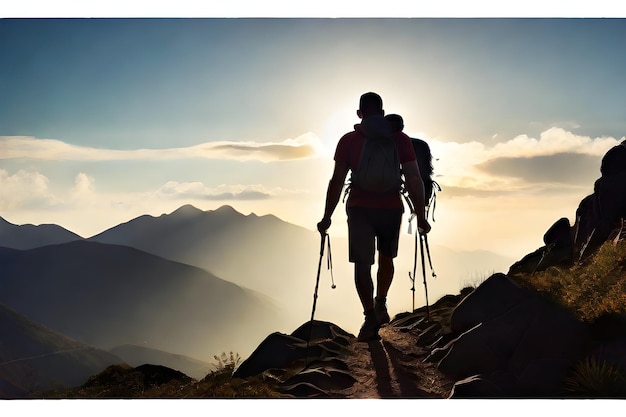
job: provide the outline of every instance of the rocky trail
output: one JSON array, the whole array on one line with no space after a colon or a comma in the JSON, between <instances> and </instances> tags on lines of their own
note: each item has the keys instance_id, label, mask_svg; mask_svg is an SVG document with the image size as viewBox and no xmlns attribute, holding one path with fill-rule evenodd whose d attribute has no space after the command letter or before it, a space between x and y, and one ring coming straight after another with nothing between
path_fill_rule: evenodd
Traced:
<instances>
[{"instance_id":1,"label":"rocky trail","mask_svg":"<svg viewBox=\"0 0 626 417\"><path fill-rule=\"evenodd\" d=\"M450 315L462 296L445 296L427 311L423 308L411 313L402 313L379 330L380 340L367 342L358 342L355 336L346 332L332 323L315 321L311 330L310 323L306 323L290 335L275 333L267 337L254 353L238 367L233 376L243 378L259 374L272 375L279 381L280 392L286 397L297 398L420 398L441 399L448 398L456 380L446 376L437 369L436 347L446 342ZM308 347L305 340L310 340Z\"/></svg>"},{"instance_id":2,"label":"rocky trail","mask_svg":"<svg viewBox=\"0 0 626 417\"><path fill-rule=\"evenodd\" d=\"M357 342L351 345L350 352L345 359L351 373L356 380L353 386L343 392L346 398L421 398L442 399L448 397L455 381L446 377L437 370L435 363L425 361L430 353L425 348L417 346L415 336L408 332L404 332L393 326L385 326L380 331L381 340L364 343Z\"/></svg>"}]
</instances>

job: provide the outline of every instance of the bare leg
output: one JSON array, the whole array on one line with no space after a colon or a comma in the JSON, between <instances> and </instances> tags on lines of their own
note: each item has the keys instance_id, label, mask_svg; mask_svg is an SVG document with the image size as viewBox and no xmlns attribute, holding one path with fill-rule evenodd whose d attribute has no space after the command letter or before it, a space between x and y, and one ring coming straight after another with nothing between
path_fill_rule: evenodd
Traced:
<instances>
[{"instance_id":1,"label":"bare leg","mask_svg":"<svg viewBox=\"0 0 626 417\"><path fill-rule=\"evenodd\" d=\"M380 253L378 255L377 287L376 292L377 297L386 298L388 292L391 285L394 273L394 267L393 258L384 255Z\"/></svg>"},{"instance_id":2,"label":"bare leg","mask_svg":"<svg viewBox=\"0 0 626 417\"><path fill-rule=\"evenodd\" d=\"M376 316L374 305L374 299L373 295L374 289L371 273L371 266L369 263L361 264L356 263L355 266L355 281L358 294L364 311L365 319L360 329L357 339L362 342L381 339L378 333L380 325Z\"/></svg>"},{"instance_id":3,"label":"bare leg","mask_svg":"<svg viewBox=\"0 0 626 417\"><path fill-rule=\"evenodd\" d=\"M358 295L362 304L364 313L373 309L374 305L373 295L374 291L372 278L371 275L371 264L355 263L355 283Z\"/></svg>"}]
</instances>

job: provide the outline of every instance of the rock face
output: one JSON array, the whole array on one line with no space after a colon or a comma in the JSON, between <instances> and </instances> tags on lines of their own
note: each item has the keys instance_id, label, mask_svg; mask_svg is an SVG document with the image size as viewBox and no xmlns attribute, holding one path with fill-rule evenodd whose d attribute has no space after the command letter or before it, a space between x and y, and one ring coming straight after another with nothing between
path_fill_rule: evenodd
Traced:
<instances>
[{"instance_id":1,"label":"rock face","mask_svg":"<svg viewBox=\"0 0 626 417\"><path fill-rule=\"evenodd\" d=\"M314 321L303 324L290 335L275 332L269 335L246 360L241 363L233 373L233 377L243 378L264 373L271 375L281 380L280 388L282 393L288 396L297 397L318 398L333 397L333 391L346 390L357 380L346 371L347 365L339 359L346 346L355 341L355 336L345 331L332 323L320 321Z\"/></svg>"},{"instance_id":2,"label":"rock face","mask_svg":"<svg viewBox=\"0 0 626 417\"><path fill-rule=\"evenodd\" d=\"M591 338L588 327L564 310L553 305L517 286L505 274L494 274L462 301L453 311L450 322L451 330L460 335L447 344L445 356L439 361L438 370L461 380L454 387L451 397L516 398L550 398L562 396L564 380L572 366L584 357L590 346Z\"/></svg>"},{"instance_id":3,"label":"rock face","mask_svg":"<svg viewBox=\"0 0 626 417\"><path fill-rule=\"evenodd\" d=\"M611 239L623 229L623 221L626 217L626 140L609 150L602 159L600 170L601 176L594 184L594 193L582 199L576 211L575 225L570 225L568 218L562 218L556 221L544 235L544 246L527 255L510 267L509 274L530 273L543 270L551 266L568 264L574 261L584 260L595 253L604 242Z\"/></svg>"}]
</instances>

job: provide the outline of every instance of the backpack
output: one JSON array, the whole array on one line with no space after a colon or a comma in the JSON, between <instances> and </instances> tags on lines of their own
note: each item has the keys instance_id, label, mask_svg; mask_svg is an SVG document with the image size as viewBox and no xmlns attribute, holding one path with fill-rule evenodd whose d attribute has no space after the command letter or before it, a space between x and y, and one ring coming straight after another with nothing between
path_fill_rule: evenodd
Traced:
<instances>
[{"instance_id":1,"label":"backpack","mask_svg":"<svg viewBox=\"0 0 626 417\"><path fill-rule=\"evenodd\" d=\"M389 124L383 116L370 116L362 122L358 129L366 138L362 148L357 167L352 172L350 180L350 187L356 187L366 192L381 193L396 190L400 191L403 183L398 153Z\"/></svg>"},{"instance_id":2,"label":"backpack","mask_svg":"<svg viewBox=\"0 0 626 417\"><path fill-rule=\"evenodd\" d=\"M411 140L416 157L419 169L424 186L425 201L428 202L433 192L433 186L432 173L433 175L432 157L429 145L423 140L416 138L411 138Z\"/></svg>"},{"instance_id":3,"label":"backpack","mask_svg":"<svg viewBox=\"0 0 626 417\"><path fill-rule=\"evenodd\" d=\"M423 140L416 138L411 138L411 140L416 157L422 181L424 185L425 205L428 206L435 203L436 197L436 191L441 191L439 184L433 180L433 175L432 154L429 145Z\"/></svg>"}]
</instances>

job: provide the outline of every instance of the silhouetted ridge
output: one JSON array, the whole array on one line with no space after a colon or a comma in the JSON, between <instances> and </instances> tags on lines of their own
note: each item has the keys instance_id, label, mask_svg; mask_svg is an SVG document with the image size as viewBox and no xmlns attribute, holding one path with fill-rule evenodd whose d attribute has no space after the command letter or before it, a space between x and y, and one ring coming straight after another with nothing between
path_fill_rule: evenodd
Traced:
<instances>
[{"instance_id":1,"label":"silhouetted ridge","mask_svg":"<svg viewBox=\"0 0 626 417\"><path fill-rule=\"evenodd\" d=\"M182 206L171 213L169 215L170 216L175 216L194 217L199 215L203 213L203 211L189 204ZM167 214L162 214L161 217L166 216L168 216Z\"/></svg>"},{"instance_id":2,"label":"silhouetted ridge","mask_svg":"<svg viewBox=\"0 0 626 417\"><path fill-rule=\"evenodd\" d=\"M199 267L229 281L264 294L275 300L287 300L292 304L297 299L309 303L309 283L299 278L305 271L316 270L316 254L319 250L318 233L284 221L272 215L242 214L230 206L224 205L215 210L205 211L197 215L190 216L170 214L157 217L143 216L105 231L88 240L134 247L167 259ZM196 212L188 206L178 209L185 212ZM296 324L291 317L284 317L292 325Z\"/></svg>"},{"instance_id":3,"label":"silhouetted ridge","mask_svg":"<svg viewBox=\"0 0 626 417\"><path fill-rule=\"evenodd\" d=\"M231 206L229 205L224 205L215 210L213 210L213 212L218 213L226 213L237 214L241 215L241 213L240 213Z\"/></svg>"},{"instance_id":4,"label":"silhouetted ridge","mask_svg":"<svg viewBox=\"0 0 626 417\"><path fill-rule=\"evenodd\" d=\"M0 246L18 249L29 249L53 244L57 244L84 239L82 237L62 227L55 224L48 224L34 225L32 224L18 225L11 223L0 217Z\"/></svg>"},{"instance_id":5,"label":"silhouetted ridge","mask_svg":"<svg viewBox=\"0 0 626 417\"><path fill-rule=\"evenodd\" d=\"M264 330L263 323L275 323L278 319L275 308L250 291L217 277L202 269L156 256L131 247L86 241L77 241L64 244L54 245L23 251L0 247L0 301L23 314L63 334L88 344L104 348L117 345L146 343L152 348L204 359L228 346L243 350Z\"/></svg>"},{"instance_id":6,"label":"silhouetted ridge","mask_svg":"<svg viewBox=\"0 0 626 417\"><path fill-rule=\"evenodd\" d=\"M228 222L237 221L240 219L244 219L247 217L233 208L232 206L228 205L223 205L217 209L212 211L205 212L206 215L212 215L220 219L220 221L230 221Z\"/></svg>"}]
</instances>

